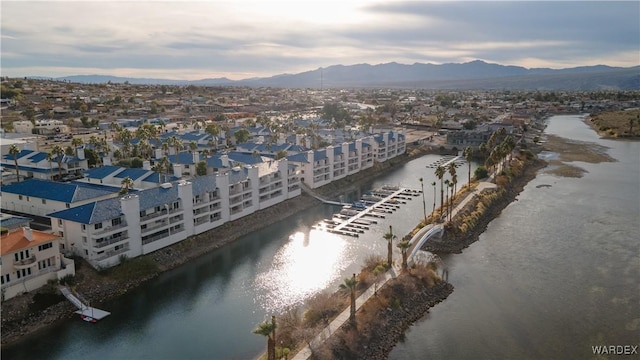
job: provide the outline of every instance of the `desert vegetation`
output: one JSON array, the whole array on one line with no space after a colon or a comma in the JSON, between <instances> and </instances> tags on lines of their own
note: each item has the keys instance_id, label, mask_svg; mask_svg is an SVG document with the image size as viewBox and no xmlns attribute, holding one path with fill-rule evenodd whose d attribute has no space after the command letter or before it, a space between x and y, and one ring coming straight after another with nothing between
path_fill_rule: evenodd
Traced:
<instances>
[{"instance_id":1,"label":"desert vegetation","mask_svg":"<svg viewBox=\"0 0 640 360\"><path fill-rule=\"evenodd\" d=\"M640 110L623 110L621 111L612 111L593 114L589 117L587 123L589 123L601 136L613 138L636 138L640 136Z\"/></svg>"}]
</instances>

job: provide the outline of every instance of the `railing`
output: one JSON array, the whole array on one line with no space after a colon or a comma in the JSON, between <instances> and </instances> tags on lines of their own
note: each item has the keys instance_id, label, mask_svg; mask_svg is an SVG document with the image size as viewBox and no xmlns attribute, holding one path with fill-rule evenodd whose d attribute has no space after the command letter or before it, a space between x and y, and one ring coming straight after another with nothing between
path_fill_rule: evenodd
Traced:
<instances>
[{"instance_id":1,"label":"railing","mask_svg":"<svg viewBox=\"0 0 640 360\"><path fill-rule=\"evenodd\" d=\"M105 240L98 243L99 242L95 242L94 248L102 248L109 245L122 241L128 240L129 238L128 234L123 236L119 237L108 240Z\"/></svg>"},{"instance_id":2,"label":"railing","mask_svg":"<svg viewBox=\"0 0 640 360\"><path fill-rule=\"evenodd\" d=\"M168 213L166 209L163 209L163 210L146 215L140 218L140 220L141 222L156 218L163 215L167 215L167 213Z\"/></svg>"},{"instance_id":3,"label":"railing","mask_svg":"<svg viewBox=\"0 0 640 360\"><path fill-rule=\"evenodd\" d=\"M113 225L102 229L93 233L92 235L100 235L116 230L124 228L128 226L126 221L122 221L121 223L117 225Z\"/></svg>"},{"instance_id":4,"label":"railing","mask_svg":"<svg viewBox=\"0 0 640 360\"><path fill-rule=\"evenodd\" d=\"M120 254L124 253L129 250L129 247L127 246L121 249L117 250L110 251L106 252L100 256L97 257L93 260L97 261L101 261L111 257L116 256Z\"/></svg>"},{"instance_id":5,"label":"railing","mask_svg":"<svg viewBox=\"0 0 640 360\"><path fill-rule=\"evenodd\" d=\"M30 257L25 259L14 262L14 267L20 269L26 268L35 263L36 262L36 258L35 255L31 255Z\"/></svg>"}]
</instances>

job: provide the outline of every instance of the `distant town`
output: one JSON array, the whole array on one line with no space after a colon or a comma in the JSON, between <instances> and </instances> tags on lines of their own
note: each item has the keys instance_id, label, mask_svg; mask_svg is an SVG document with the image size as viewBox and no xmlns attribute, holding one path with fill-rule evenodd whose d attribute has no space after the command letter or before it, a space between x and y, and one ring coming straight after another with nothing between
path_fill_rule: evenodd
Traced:
<instances>
[{"instance_id":1,"label":"distant town","mask_svg":"<svg viewBox=\"0 0 640 360\"><path fill-rule=\"evenodd\" d=\"M591 113L640 107L640 95L631 91L566 92L562 91L445 91L369 89L299 89L205 86L135 85L127 83L84 84L25 78L2 78L1 118L2 294L3 301L74 274L73 257L81 257L96 269L103 269L168 246L300 195L304 191L315 189L410 152L414 146L427 146L434 152L455 153L469 147L478 151L494 132L503 128L523 145L540 141L528 131L543 126L541 120L553 113Z\"/></svg>"}]
</instances>

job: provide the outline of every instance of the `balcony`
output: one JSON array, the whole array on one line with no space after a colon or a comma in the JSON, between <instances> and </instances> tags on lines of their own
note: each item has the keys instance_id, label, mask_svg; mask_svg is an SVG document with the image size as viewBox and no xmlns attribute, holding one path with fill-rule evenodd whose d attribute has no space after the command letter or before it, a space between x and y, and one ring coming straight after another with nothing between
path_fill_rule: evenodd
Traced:
<instances>
[{"instance_id":1,"label":"balcony","mask_svg":"<svg viewBox=\"0 0 640 360\"><path fill-rule=\"evenodd\" d=\"M121 249L117 250L108 251L103 254L102 254L94 259L96 261L101 261L112 257L117 256L126 252L130 249L127 245Z\"/></svg>"},{"instance_id":2,"label":"balcony","mask_svg":"<svg viewBox=\"0 0 640 360\"><path fill-rule=\"evenodd\" d=\"M166 209L163 209L163 210L146 215L140 218L141 223L142 222L159 217L160 216L167 215L167 213L168 213Z\"/></svg>"},{"instance_id":3,"label":"balcony","mask_svg":"<svg viewBox=\"0 0 640 360\"><path fill-rule=\"evenodd\" d=\"M129 238L127 234L123 234L125 235L107 240L102 241L98 243L97 241L93 247L97 249L102 248L115 243L123 241L130 239Z\"/></svg>"},{"instance_id":4,"label":"balcony","mask_svg":"<svg viewBox=\"0 0 640 360\"><path fill-rule=\"evenodd\" d=\"M128 226L126 221L122 221L120 224L113 226L109 226L98 231L93 232L92 236L93 235L102 235L111 232L115 230L126 228Z\"/></svg>"},{"instance_id":5,"label":"balcony","mask_svg":"<svg viewBox=\"0 0 640 360\"><path fill-rule=\"evenodd\" d=\"M36 259L35 255L31 255L30 257L25 259L14 262L14 268L19 269L25 269L31 266L36 263Z\"/></svg>"}]
</instances>

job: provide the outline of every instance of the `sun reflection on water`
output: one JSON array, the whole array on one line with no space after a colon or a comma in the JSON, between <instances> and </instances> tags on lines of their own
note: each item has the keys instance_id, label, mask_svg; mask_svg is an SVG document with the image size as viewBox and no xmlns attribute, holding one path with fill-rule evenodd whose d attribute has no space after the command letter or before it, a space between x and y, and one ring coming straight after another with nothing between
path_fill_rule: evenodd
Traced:
<instances>
[{"instance_id":1,"label":"sun reflection on water","mask_svg":"<svg viewBox=\"0 0 640 360\"><path fill-rule=\"evenodd\" d=\"M267 312L279 312L292 305L299 305L306 299L328 287L348 265L347 256L348 242L339 236L320 230L311 230L307 236L302 232L298 232L290 236L289 242L280 249L275 255L269 270L258 275L256 279L256 287L259 291L256 300Z\"/></svg>"}]
</instances>

